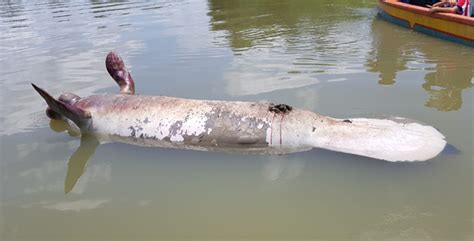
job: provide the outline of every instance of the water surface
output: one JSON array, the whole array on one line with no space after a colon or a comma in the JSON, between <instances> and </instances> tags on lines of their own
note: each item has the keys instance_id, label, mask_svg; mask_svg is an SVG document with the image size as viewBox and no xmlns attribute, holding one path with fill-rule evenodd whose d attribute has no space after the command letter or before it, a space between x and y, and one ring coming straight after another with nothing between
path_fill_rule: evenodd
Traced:
<instances>
[{"instance_id":1,"label":"water surface","mask_svg":"<svg viewBox=\"0 0 474 241\"><path fill-rule=\"evenodd\" d=\"M292 1L288 0L224 1L169 1L1 1L0 6L0 79L1 87L0 240L441 240L473 240L473 90L474 49L430 37L390 24L376 17L375 1ZM50 123L44 114L45 104L29 85L31 81L57 95L69 91L84 96L94 93L115 93L119 89L105 71L104 60L109 50L115 50L123 56L136 81L137 92L142 95L167 95L187 98L256 101L264 100L284 103L341 118L355 116L403 116L433 125L445 135L451 147L431 161L415 163L392 163L322 150L316 150L284 156L259 156L148 148L118 144L95 145L89 141L79 149L80 137L61 132L58 123Z\"/></svg>"}]
</instances>

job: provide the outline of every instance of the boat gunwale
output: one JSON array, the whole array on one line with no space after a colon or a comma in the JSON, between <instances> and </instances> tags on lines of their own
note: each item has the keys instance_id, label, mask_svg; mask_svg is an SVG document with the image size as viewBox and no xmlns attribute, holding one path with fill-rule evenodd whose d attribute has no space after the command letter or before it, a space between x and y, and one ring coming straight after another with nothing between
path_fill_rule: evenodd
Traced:
<instances>
[{"instance_id":1,"label":"boat gunwale","mask_svg":"<svg viewBox=\"0 0 474 241\"><path fill-rule=\"evenodd\" d=\"M431 14L429 10L429 8L421 7L422 6L413 5L401 2L398 0L379 0L379 3L382 4L396 8L402 10L426 16L433 18L437 18L450 21L459 23L471 26L474 26L474 18L456 14L448 13L435 13Z\"/></svg>"}]
</instances>

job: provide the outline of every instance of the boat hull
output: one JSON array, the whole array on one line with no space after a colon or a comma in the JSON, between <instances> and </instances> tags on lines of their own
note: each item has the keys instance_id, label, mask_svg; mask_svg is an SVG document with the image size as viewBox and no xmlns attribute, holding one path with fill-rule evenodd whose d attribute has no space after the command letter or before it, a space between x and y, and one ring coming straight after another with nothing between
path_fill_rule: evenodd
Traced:
<instances>
[{"instance_id":1,"label":"boat hull","mask_svg":"<svg viewBox=\"0 0 474 241\"><path fill-rule=\"evenodd\" d=\"M414 30L420 32L443 39L469 46L474 47L474 18L462 16L454 14L440 13L430 14L429 9L392 0L378 0L378 15L391 22Z\"/></svg>"}]
</instances>

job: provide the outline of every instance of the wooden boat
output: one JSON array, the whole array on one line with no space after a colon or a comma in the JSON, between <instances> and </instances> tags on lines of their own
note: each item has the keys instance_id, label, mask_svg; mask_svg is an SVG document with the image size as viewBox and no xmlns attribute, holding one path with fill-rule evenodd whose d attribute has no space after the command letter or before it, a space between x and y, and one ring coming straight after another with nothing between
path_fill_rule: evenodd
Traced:
<instances>
[{"instance_id":1,"label":"wooden boat","mask_svg":"<svg viewBox=\"0 0 474 241\"><path fill-rule=\"evenodd\" d=\"M474 17L469 17L448 13L438 13L430 14L430 10L426 7L422 7L401 2L397 0L378 0L378 14L383 18L394 23L426 34L474 47Z\"/></svg>"}]
</instances>

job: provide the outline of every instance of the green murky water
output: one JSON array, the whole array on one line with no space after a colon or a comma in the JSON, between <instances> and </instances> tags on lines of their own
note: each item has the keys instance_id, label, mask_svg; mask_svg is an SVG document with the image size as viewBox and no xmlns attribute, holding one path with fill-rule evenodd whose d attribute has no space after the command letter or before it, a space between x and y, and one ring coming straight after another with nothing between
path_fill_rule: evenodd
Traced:
<instances>
[{"instance_id":1,"label":"green murky water","mask_svg":"<svg viewBox=\"0 0 474 241\"><path fill-rule=\"evenodd\" d=\"M0 1L0 77L1 89L0 240L364 240L473 240L473 90L474 49L430 37L384 22L376 17L375 1L267 1L198 1L108 1ZM28 84L33 81L56 95L69 91L84 96L92 93L117 92L118 88L105 71L104 58L109 50L117 50L123 57L134 75L138 94L179 96L184 98L282 102L337 117L376 115L384 114L409 117L435 126L445 135L451 146L439 156L427 162L413 163L392 163L322 150L316 150L284 156L258 156L147 148L121 144L85 145L78 150L80 138L53 131L44 112L45 104Z\"/></svg>"}]
</instances>

